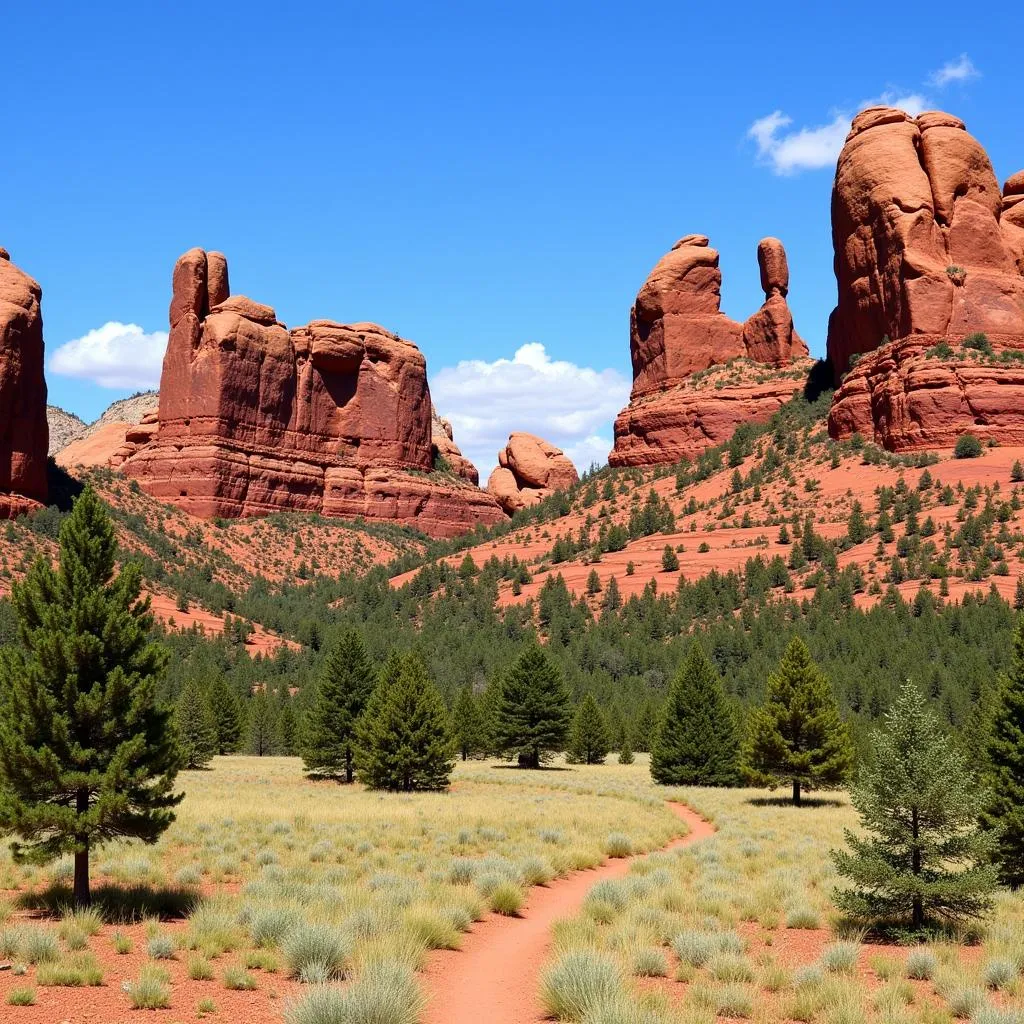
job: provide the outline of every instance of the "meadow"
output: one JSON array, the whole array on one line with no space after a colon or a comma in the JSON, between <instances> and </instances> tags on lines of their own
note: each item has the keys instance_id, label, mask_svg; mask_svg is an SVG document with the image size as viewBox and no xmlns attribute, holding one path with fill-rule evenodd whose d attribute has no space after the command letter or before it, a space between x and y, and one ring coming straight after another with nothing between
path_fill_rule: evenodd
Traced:
<instances>
[{"instance_id":1,"label":"meadow","mask_svg":"<svg viewBox=\"0 0 1024 1024\"><path fill-rule=\"evenodd\" d=\"M216 758L211 770L182 775L186 795L175 823L154 847L127 842L96 855L97 909L63 914L69 863L34 869L0 859L0 958L12 966L0 974L5 1021L138 1020L134 1007L160 1009L160 1019L416 1024L425 1003L421 972L434 950L458 948L473 922L492 912L515 916L532 887L615 857L658 850L684 830L665 800L680 799L717 826L711 839L634 859L623 878L595 882L578 911L555 924L549 960L536 980L545 1007L555 1019L592 1024L710 1024L714 1018L825 1024L950 1024L955 1018L993 1024L1024 1022L1024 905L1016 895L1002 894L992 920L961 935L911 947L872 942L842 926L830 902L835 877L828 854L857 819L844 794L827 794L797 809L762 790L665 789L651 784L644 755L634 765L564 766L532 773L489 762L458 763L449 794L391 795L305 779L297 758ZM112 902L104 895L110 884L133 893Z\"/></svg>"}]
</instances>

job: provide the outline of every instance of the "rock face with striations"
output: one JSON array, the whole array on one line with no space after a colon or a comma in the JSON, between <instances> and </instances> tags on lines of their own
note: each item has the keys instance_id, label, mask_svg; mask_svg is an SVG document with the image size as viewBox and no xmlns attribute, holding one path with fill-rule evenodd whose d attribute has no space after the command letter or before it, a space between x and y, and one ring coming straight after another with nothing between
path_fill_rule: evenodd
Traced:
<instances>
[{"instance_id":1,"label":"rock face with striations","mask_svg":"<svg viewBox=\"0 0 1024 1024\"><path fill-rule=\"evenodd\" d=\"M857 432L892 450L948 446L967 429L985 439L1021 443L1024 432L1024 310L1024 173L1012 176L1001 191L987 154L956 116L933 111L914 118L895 108L877 107L863 111L854 120L837 165L831 208L838 302L829 322L828 354L840 382L828 421L831 436L842 439Z\"/></svg>"},{"instance_id":2,"label":"rock face with striations","mask_svg":"<svg viewBox=\"0 0 1024 1024\"><path fill-rule=\"evenodd\" d=\"M405 523L435 535L449 536L504 517L494 498L454 476L433 473L432 412L424 357L414 345L372 323L343 324L321 319L288 331L270 307L230 293L227 264L222 255L193 248L175 264L169 340L162 373L157 431L150 441L124 463L123 469L150 493L202 517L255 515L288 509Z\"/></svg>"},{"instance_id":3,"label":"rock face with striations","mask_svg":"<svg viewBox=\"0 0 1024 1024\"><path fill-rule=\"evenodd\" d=\"M720 309L721 275L718 255L704 235L686 235L657 264L638 294L630 316L630 342L634 381L629 406L620 413L615 424L615 446L608 461L614 466L659 464L693 457L708 447L727 439L741 421L766 419L791 397L796 387L788 370L792 361L807 357L808 349L795 330L787 301L789 274L785 251L779 239L765 238L757 247L765 301L760 310L742 324L727 317ZM741 358L765 365L737 388L723 387L709 393L694 387L706 371Z\"/></svg>"},{"instance_id":4,"label":"rock face with striations","mask_svg":"<svg viewBox=\"0 0 1024 1024\"><path fill-rule=\"evenodd\" d=\"M48 427L46 413L46 386L44 376L44 351L40 285L12 263L6 249L0 248L0 518L14 517L35 507L47 498Z\"/></svg>"},{"instance_id":5,"label":"rock face with striations","mask_svg":"<svg viewBox=\"0 0 1024 1024\"><path fill-rule=\"evenodd\" d=\"M494 495L504 510L510 515L522 508L531 506L559 490L563 490L578 482L579 476L572 462L561 450L535 435L523 432L515 432L510 435L507 445L498 452L499 465L492 471L486 490Z\"/></svg>"}]
</instances>

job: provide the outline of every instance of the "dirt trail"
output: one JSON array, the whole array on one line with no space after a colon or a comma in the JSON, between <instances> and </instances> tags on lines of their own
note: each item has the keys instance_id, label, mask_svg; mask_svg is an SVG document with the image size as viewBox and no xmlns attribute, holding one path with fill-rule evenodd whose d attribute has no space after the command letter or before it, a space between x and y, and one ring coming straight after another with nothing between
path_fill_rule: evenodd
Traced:
<instances>
[{"instance_id":1,"label":"dirt trail","mask_svg":"<svg viewBox=\"0 0 1024 1024\"><path fill-rule=\"evenodd\" d=\"M545 1019L538 995L538 979L550 951L552 924L578 911L589 889L599 881L626 876L634 858L609 860L596 869L577 872L530 891L528 900L518 919L491 914L466 934L460 951L439 951L431 955L425 974L425 987L429 1001L423 1024L534 1024ZM666 805L686 823L690 832L662 848L668 850L707 838L715 831L713 826L680 802Z\"/></svg>"}]
</instances>

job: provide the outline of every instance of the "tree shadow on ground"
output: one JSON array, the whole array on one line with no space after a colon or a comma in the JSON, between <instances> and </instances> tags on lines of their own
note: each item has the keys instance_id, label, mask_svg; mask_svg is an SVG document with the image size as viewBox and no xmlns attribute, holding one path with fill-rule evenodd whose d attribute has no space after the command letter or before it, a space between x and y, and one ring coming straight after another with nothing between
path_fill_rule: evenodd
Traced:
<instances>
[{"instance_id":1,"label":"tree shadow on ground","mask_svg":"<svg viewBox=\"0 0 1024 1024\"><path fill-rule=\"evenodd\" d=\"M571 772L575 769L569 767L553 765L542 765L536 768L514 764L501 764L491 766L498 770L509 770L527 772Z\"/></svg>"},{"instance_id":2,"label":"tree shadow on ground","mask_svg":"<svg viewBox=\"0 0 1024 1024\"><path fill-rule=\"evenodd\" d=\"M800 804L794 804L790 796L775 796L771 797L750 797L746 802L753 806L760 807L792 807L798 810L804 808L839 807L847 806L845 802L837 798L825 797L802 797Z\"/></svg>"},{"instance_id":3,"label":"tree shadow on ground","mask_svg":"<svg viewBox=\"0 0 1024 1024\"><path fill-rule=\"evenodd\" d=\"M92 887L92 905L109 924L128 924L155 917L164 920L181 919L186 917L194 910L201 897L197 889L181 886L156 886L144 885L122 886L104 883ZM23 893L18 900L20 908L37 912L40 916L59 917L74 905L73 889L65 883L54 883L44 889Z\"/></svg>"}]
</instances>

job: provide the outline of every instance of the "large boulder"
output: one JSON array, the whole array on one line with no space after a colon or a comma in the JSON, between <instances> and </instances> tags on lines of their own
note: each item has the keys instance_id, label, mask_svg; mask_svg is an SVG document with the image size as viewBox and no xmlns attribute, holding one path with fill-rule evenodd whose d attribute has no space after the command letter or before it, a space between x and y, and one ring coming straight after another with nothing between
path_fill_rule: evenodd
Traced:
<instances>
[{"instance_id":1,"label":"large boulder","mask_svg":"<svg viewBox=\"0 0 1024 1024\"><path fill-rule=\"evenodd\" d=\"M915 118L895 108L874 107L857 114L838 161L832 196L832 229L839 300L829 322L828 353L838 379L849 369L852 356L871 352L886 342L911 337L954 340L976 331L986 332L993 342L1017 344L1024 334L1024 281L1000 222L1005 204L1011 206L1011 221L1017 216L1016 185L1003 198L987 154L958 118L934 111Z\"/></svg>"},{"instance_id":2,"label":"large boulder","mask_svg":"<svg viewBox=\"0 0 1024 1024\"><path fill-rule=\"evenodd\" d=\"M757 248L764 299L761 309L742 324L729 318L720 309L721 275L718 255L705 235L686 235L659 261L638 293L630 318L630 344L634 378L629 406L620 413L615 422L615 445L608 462L615 466L659 464L693 456L726 438L745 420L768 418L793 392L789 365L808 356L807 346L795 331L788 304L789 272L784 246L777 238L765 238ZM702 376L718 366L745 360L759 364L758 384L745 378L736 390L720 379L716 392L695 386Z\"/></svg>"},{"instance_id":3,"label":"large boulder","mask_svg":"<svg viewBox=\"0 0 1024 1024\"><path fill-rule=\"evenodd\" d=\"M507 513L512 514L522 508L531 506L559 490L563 490L578 482L579 476L572 462L561 450L535 435L523 432L515 432L510 435L507 445L498 452L499 464L489 478L487 488Z\"/></svg>"},{"instance_id":4,"label":"large boulder","mask_svg":"<svg viewBox=\"0 0 1024 1024\"><path fill-rule=\"evenodd\" d=\"M223 255L192 249L175 265L169 341L162 372L157 430L148 443L124 462L124 471L139 480L148 492L202 517L255 515L290 509L409 523L437 535L451 535L504 517L495 500L455 477L435 474L431 405L424 358L416 346L372 323L345 324L323 319L289 330L271 307L228 293L228 270Z\"/></svg>"},{"instance_id":5,"label":"large boulder","mask_svg":"<svg viewBox=\"0 0 1024 1024\"><path fill-rule=\"evenodd\" d=\"M956 116L934 111L914 118L899 110L880 106L863 111L854 120L838 162L833 192L832 221L839 300L829 322L828 354L840 382L829 418L829 433L840 440L858 433L892 450L952 445L966 429L993 441L1019 444L1024 436L1020 414L1024 382L1019 368L1024 336L1024 173L1012 176L1000 190L987 154Z\"/></svg>"},{"instance_id":6,"label":"large boulder","mask_svg":"<svg viewBox=\"0 0 1024 1024\"><path fill-rule=\"evenodd\" d=\"M44 350L40 285L12 263L6 249L0 248L0 518L14 517L35 507L47 498L47 476L48 432L44 370Z\"/></svg>"}]
</instances>

